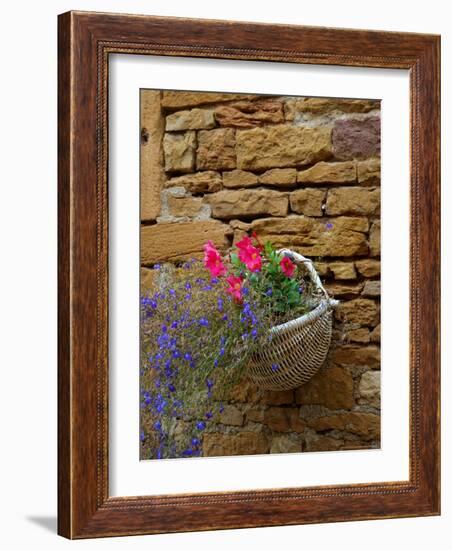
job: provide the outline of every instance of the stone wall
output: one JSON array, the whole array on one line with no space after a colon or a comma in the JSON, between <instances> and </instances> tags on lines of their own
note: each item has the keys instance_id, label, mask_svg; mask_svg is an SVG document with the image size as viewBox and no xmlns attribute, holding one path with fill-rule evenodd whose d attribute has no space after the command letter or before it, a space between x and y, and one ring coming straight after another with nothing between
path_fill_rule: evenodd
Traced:
<instances>
[{"instance_id":1,"label":"stone wall","mask_svg":"<svg viewBox=\"0 0 452 550\"><path fill-rule=\"evenodd\" d=\"M380 447L380 102L373 100L357 100L259 96L238 94L144 90L141 96L141 237L142 286L147 289L153 283L153 264L202 256L202 246L209 238L224 252L250 229L279 247L287 247L313 259L329 293L341 302L335 314L333 342L326 364L312 380L294 391L264 392L245 381L235 388L218 424L211 426L204 435L204 455L222 455L333 450Z\"/></svg>"}]
</instances>

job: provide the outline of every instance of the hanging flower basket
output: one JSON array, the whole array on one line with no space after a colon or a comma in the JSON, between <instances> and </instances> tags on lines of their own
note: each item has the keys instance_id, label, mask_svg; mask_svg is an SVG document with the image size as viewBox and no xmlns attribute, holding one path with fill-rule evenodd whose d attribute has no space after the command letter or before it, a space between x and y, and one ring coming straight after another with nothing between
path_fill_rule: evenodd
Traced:
<instances>
[{"instance_id":1,"label":"hanging flower basket","mask_svg":"<svg viewBox=\"0 0 452 550\"><path fill-rule=\"evenodd\" d=\"M339 302L329 297L311 261L299 254L283 248L279 252L290 258L296 264L303 265L314 285L318 296L318 305L312 310L297 318L271 328L269 342L263 345L261 349L252 355L248 370L249 377L259 387L269 390L287 390L296 388L305 383L313 376L324 363L330 346L332 330L333 311Z\"/></svg>"}]
</instances>

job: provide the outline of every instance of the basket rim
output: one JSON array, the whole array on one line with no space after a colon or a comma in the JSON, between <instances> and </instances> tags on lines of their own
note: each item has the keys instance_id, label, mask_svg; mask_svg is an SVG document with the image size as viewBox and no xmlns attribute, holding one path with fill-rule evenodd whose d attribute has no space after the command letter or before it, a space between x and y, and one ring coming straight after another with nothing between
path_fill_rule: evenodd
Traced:
<instances>
[{"instance_id":1,"label":"basket rim","mask_svg":"<svg viewBox=\"0 0 452 550\"><path fill-rule=\"evenodd\" d=\"M318 306L311 311L296 318L274 326L270 330L270 334L274 335L301 327L310 324L327 311L331 310L337 307L340 301L330 298L326 298L321 300Z\"/></svg>"}]
</instances>

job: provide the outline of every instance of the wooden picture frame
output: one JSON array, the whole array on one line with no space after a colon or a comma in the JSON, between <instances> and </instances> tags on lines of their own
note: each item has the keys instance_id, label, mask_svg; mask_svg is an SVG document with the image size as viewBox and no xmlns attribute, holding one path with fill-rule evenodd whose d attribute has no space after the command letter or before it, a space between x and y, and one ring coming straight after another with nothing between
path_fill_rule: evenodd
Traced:
<instances>
[{"instance_id":1,"label":"wooden picture frame","mask_svg":"<svg viewBox=\"0 0 452 550\"><path fill-rule=\"evenodd\" d=\"M58 459L58 533L68 538L80 538L387 518L436 515L440 513L440 376L439 372L440 224L440 126L439 119L440 37L432 35L278 25L82 12L69 12L59 16L58 191L59 226L58 263L59 310L58 323ZM410 226L410 481L280 489L136 497L110 497L108 489L108 135L108 65L110 53L195 57L406 69L410 72L411 141Z\"/></svg>"}]
</instances>

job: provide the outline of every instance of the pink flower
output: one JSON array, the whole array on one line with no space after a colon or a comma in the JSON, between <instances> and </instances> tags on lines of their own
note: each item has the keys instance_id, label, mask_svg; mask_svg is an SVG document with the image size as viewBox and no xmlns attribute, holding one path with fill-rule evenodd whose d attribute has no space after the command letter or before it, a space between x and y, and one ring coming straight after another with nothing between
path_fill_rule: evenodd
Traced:
<instances>
[{"instance_id":1,"label":"pink flower","mask_svg":"<svg viewBox=\"0 0 452 550\"><path fill-rule=\"evenodd\" d=\"M286 256L285 256L281 259L280 264L280 266L283 273L288 277L292 277L296 267L294 263Z\"/></svg>"},{"instance_id":2,"label":"pink flower","mask_svg":"<svg viewBox=\"0 0 452 550\"><path fill-rule=\"evenodd\" d=\"M245 236L242 240L237 243L236 246L239 250L239 254L238 254L240 261L242 261L250 271L254 272L260 270L262 265L262 260L259 249L253 246L252 241L249 237Z\"/></svg>"},{"instance_id":3,"label":"pink flower","mask_svg":"<svg viewBox=\"0 0 452 550\"><path fill-rule=\"evenodd\" d=\"M243 282L242 278L234 276L230 276L225 279L230 286L225 291L230 294L234 299L240 302L242 299L242 282Z\"/></svg>"},{"instance_id":4,"label":"pink flower","mask_svg":"<svg viewBox=\"0 0 452 550\"><path fill-rule=\"evenodd\" d=\"M223 263L221 256L210 239L204 246L204 264L206 268L210 270L212 277L217 277L226 274L226 268Z\"/></svg>"}]
</instances>

